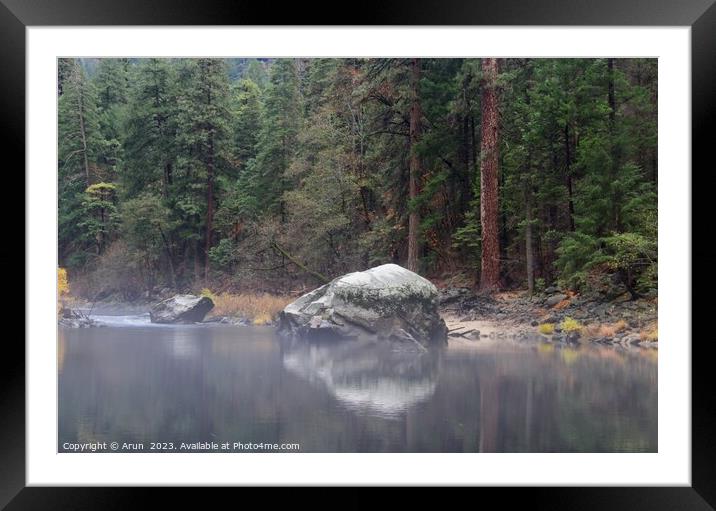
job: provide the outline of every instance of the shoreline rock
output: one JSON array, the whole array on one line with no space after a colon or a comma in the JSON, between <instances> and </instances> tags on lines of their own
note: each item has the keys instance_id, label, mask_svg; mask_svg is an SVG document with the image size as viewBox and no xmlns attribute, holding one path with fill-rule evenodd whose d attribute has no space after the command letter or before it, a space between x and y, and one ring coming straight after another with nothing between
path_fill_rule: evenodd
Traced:
<instances>
[{"instance_id":1,"label":"shoreline rock","mask_svg":"<svg viewBox=\"0 0 716 511\"><path fill-rule=\"evenodd\" d=\"M186 294L184 295L176 295L168 299L162 301L154 305L150 310L150 318L151 322L160 324L193 323L201 322L209 311L214 307L213 301L209 297Z\"/></svg>"}]
</instances>

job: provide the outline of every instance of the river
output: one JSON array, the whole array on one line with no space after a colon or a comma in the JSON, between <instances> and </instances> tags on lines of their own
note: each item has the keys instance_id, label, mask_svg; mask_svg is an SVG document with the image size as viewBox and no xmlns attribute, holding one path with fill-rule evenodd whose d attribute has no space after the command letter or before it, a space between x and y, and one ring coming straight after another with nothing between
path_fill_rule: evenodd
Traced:
<instances>
[{"instance_id":1,"label":"river","mask_svg":"<svg viewBox=\"0 0 716 511\"><path fill-rule=\"evenodd\" d=\"M488 339L452 342L447 348L422 352L352 342L330 343L290 342L277 337L273 328L220 325L152 325L146 313L128 316L108 315L94 316L106 327L83 329L59 328L58 347L58 452L76 450L79 444L118 442L120 451L171 452L221 451L228 442L230 452L270 450L309 452L657 452L657 351L586 345L569 347L543 343Z\"/></svg>"}]
</instances>

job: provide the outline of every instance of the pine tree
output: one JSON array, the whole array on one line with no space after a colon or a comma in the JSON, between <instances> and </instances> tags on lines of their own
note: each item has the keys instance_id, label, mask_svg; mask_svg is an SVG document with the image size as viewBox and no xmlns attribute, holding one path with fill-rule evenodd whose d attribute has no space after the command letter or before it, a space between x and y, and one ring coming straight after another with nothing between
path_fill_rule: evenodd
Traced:
<instances>
[{"instance_id":1,"label":"pine tree","mask_svg":"<svg viewBox=\"0 0 716 511\"><path fill-rule=\"evenodd\" d=\"M296 151L296 143L302 119L302 109L299 85L300 80L296 63L293 59L278 59L271 65L269 82L264 95L264 120L259 137L256 161L251 171L253 175L252 188L260 208L264 211L276 214L285 219L285 205L282 201L283 192L289 187L286 172Z\"/></svg>"},{"instance_id":2,"label":"pine tree","mask_svg":"<svg viewBox=\"0 0 716 511\"><path fill-rule=\"evenodd\" d=\"M196 256L203 251L203 277L208 280L210 265L209 252L213 245L214 226L213 222L216 205L216 191L217 179L229 171L230 166L227 152L230 138L229 111L229 87L227 71L224 60L203 58L188 61L182 71L185 88L179 100L178 138L184 149L183 166L190 176L189 186L196 191L200 190L199 179L203 176L204 210L203 235L203 247L196 246L195 265L197 269L199 260Z\"/></svg>"},{"instance_id":3,"label":"pine tree","mask_svg":"<svg viewBox=\"0 0 716 511\"><path fill-rule=\"evenodd\" d=\"M104 143L100 134L95 90L76 59L69 66L68 73L63 83L63 89L58 101L58 203L59 241L60 259L63 266L74 266L84 261L87 236L81 225L83 193L102 173L97 160ZM70 257L73 261L64 261L64 257Z\"/></svg>"},{"instance_id":4,"label":"pine tree","mask_svg":"<svg viewBox=\"0 0 716 511\"><path fill-rule=\"evenodd\" d=\"M132 197L149 190L161 195L166 199L170 199L173 186L178 146L176 142L178 115L176 80L176 71L170 60L153 58L140 61L134 74L134 82L129 92L129 103L125 130L126 134L124 146L126 165L121 177L124 192L127 197Z\"/></svg>"},{"instance_id":5,"label":"pine tree","mask_svg":"<svg viewBox=\"0 0 716 511\"><path fill-rule=\"evenodd\" d=\"M234 154L237 159L237 166L241 169L245 169L249 161L256 157L258 140L262 122L261 99L261 93L257 84L249 79L242 79L233 90L232 103L232 113L234 120L234 133L235 147Z\"/></svg>"}]
</instances>

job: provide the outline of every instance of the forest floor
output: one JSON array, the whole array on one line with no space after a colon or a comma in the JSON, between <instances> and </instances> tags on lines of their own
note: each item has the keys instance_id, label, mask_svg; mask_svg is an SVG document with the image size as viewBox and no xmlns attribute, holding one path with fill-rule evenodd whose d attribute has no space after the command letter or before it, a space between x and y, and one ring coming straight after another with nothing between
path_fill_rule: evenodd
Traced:
<instances>
[{"instance_id":1,"label":"forest floor","mask_svg":"<svg viewBox=\"0 0 716 511\"><path fill-rule=\"evenodd\" d=\"M547 293L530 296L524 291L503 292L492 295L476 295L465 288L441 289L441 313L448 327L450 339L508 338L523 339L540 339L555 342L577 343L592 342L607 344L637 345L645 347L658 347L657 312L658 304L656 299L629 300L624 297L610 301L583 298L573 293L563 293L554 289Z\"/></svg>"}]
</instances>

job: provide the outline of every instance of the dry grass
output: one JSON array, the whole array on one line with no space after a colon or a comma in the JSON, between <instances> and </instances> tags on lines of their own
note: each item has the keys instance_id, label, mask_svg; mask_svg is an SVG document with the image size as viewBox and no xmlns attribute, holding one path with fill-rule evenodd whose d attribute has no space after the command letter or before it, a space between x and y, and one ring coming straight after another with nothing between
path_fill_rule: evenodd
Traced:
<instances>
[{"instance_id":1,"label":"dry grass","mask_svg":"<svg viewBox=\"0 0 716 511\"><path fill-rule=\"evenodd\" d=\"M601 335L603 325L597 323L593 323L595 324L590 324L585 326L582 330L582 335L586 338L590 339L602 337L602 333Z\"/></svg>"},{"instance_id":2,"label":"dry grass","mask_svg":"<svg viewBox=\"0 0 716 511\"><path fill-rule=\"evenodd\" d=\"M627 328L628 324L625 320L620 320L616 322L600 324L596 323L583 327L582 332L585 337L590 338L613 338L618 333L622 332Z\"/></svg>"},{"instance_id":3,"label":"dry grass","mask_svg":"<svg viewBox=\"0 0 716 511\"><path fill-rule=\"evenodd\" d=\"M553 308L557 310L560 310L566 308L570 303L570 299L568 298L557 303Z\"/></svg>"},{"instance_id":4,"label":"dry grass","mask_svg":"<svg viewBox=\"0 0 716 511\"><path fill-rule=\"evenodd\" d=\"M658 340L658 327L655 323L648 326L639 332L640 341L657 342Z\"/></svg>"},{"instance_id":5,"label":"dry grass","mask_svg":"<svg viewBox=\"0 0 716 511\"><path fill-rule=\"evenodd\" d=\"M614 337L618 333L623 331L627 327L627 323L623 319L613 323L607 324L603 324L599 326L599 335L602 337Z\"/></svg>"},{"instance_id":6,"label":"dry grass","mask_svg":"<svg viewBox=\"0 0 716 511\"><path fill-rule=\"evenodd\" d=\"M280 311L289 303L295 299L293 297L273 295L267 293L261 294L239 294L221 293L217 295L206 289L202 291L202 295L207 296L214 302L214 307L210 313L210 316L229 316L245 318L250 320L257 325L261 325L266 324L275 319Z\"/></svg>"}]
</instances>

